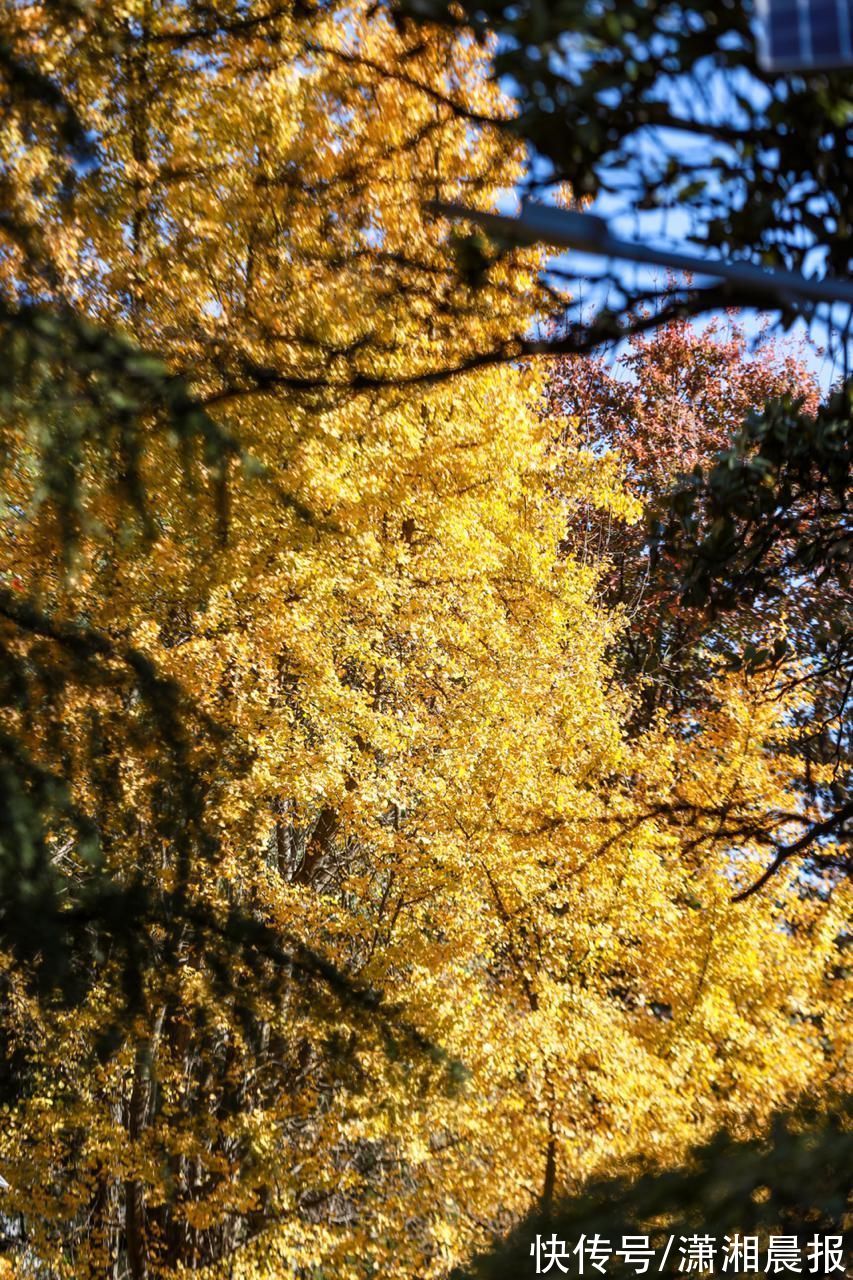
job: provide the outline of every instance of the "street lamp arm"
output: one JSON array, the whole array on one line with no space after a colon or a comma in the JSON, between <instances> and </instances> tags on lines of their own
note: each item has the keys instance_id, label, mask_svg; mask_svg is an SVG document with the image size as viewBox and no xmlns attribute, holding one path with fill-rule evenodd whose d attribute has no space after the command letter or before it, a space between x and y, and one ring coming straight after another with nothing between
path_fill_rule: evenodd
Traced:
<instances>
[{"instance_id":1,"label":"street lamp arm","mask_svg":"<svg viewBox=\"0 0 853 1280\"><path fill-rule=\"evenodd\" d=\"M739 284L780 299L794 297L816 303L843 303L853 306L853 283L835 278L811 279L792 271L763 269L751 263L703 258L695 255L660 249L617 237L611 233L605 220L595 215L524 200L520 218L474 210L455 203L435 201L428 206L432 211L448 218L465 218L482 226L488 231L525 243L545 243L617 259L664 267L709 276Z\"/></svg>"}]
</instances>

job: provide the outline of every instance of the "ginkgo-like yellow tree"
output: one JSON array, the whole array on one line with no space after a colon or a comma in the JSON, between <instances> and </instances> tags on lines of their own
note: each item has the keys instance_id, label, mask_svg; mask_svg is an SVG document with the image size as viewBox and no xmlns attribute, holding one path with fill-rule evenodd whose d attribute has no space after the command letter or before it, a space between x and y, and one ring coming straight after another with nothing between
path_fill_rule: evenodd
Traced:
<instances>
[{"instance_id":1,"label":"ginkgo-like yellow tree","mask_svg":"<svg viewBox=\"0 0 853 1280\"><path fill-rule=\"evenodd\" d=\"M2 962L9 1059L17 1080L3 1115L0 1161L21 1273L62 1277L439 1276L526 1210L638 1156L665 1163L721 1125L753 1133L775 1107L840 1087L845 1069L845 1014L831 973L844 904L780 878L773 892L733 905L731 890L763 864L750 830L756 815L796 810L799 758L784 752L799 685L719 668L701 720L658 721L639 738L625 734L634 692L618 683L611 652L625 619L599 598L607 563L577 554L567 532L594 507L616 521L637 521L641 508L622 486L619 457L586 451L577 423L548 414L542 368L513 360L512 338L546 309L531 250L501 256L477 288L447 226L424 209L434 197L492 202L516 180L524 157L487 125L507 110L476 44L399 28L374 4L227 3L219 6L128 0L94 6L16 5L10 48L58 84L96 141L97 164L65 173L44 120L9 109L3 122L0 163L16 228L0 255L0 287L8 299L33 296L126 334L188 381L234 450L222 467L228 511L212 512L188 490L175 439L143 430L132 460L80 436L79 525L69 563L55 506L39 489L39 422L14 414L0 575L52 617L73 619L151 661L226 739L215 754L189 741L185 760L201 779L216 855L188 867L154 821L162 793L139 699L115 683L59 695L62 741L23 711L14 724L44 767L61 765L76 803L95 815L103 855L115 880L167 895L178 882L191 911L142 978L140 997L119 1036L122 964L106 945L96 956L86 999L73 1008L43 998L11 956ZM282 946L254 966L247 948L232 957L228 981L191 914L225 924L238 908ZM385 993L382 1018L302 984L290 957L297 939L363 992ZM137 475L148 520L126 515L122 480ZM91 760L93 715L119 737L102 743L109 776ZM55 833L56 856L84 877L86 851ZM506 342L505 362L453 373ZM43 639L13 638L24 658ZM719 797L730 819L720 840Z\"/></svg>"}]
</instances>

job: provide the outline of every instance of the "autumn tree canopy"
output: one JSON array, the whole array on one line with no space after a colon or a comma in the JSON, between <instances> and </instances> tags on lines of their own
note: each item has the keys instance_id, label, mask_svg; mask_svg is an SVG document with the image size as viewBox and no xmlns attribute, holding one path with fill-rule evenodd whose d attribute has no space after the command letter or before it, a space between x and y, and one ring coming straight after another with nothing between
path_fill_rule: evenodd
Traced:
<instances>
[{"instance_id":1,"label":"autumn tree canopy","mask_svg":"<svg viewBox=\"0 0 853 1280\"><path fill-rule=\"evenodd\" d=\"M472 273L458 236L425 208L434 197L494 203L526 173L520 141L493 123L512 108L489 74L489 49L450 30L401 27L374 4L124 2L6 5L2 17L0 325L8 355L0 385L4 499L0 568L3 734L2 1094L3 1258L7 1274L57 1277L443 1276L528 1212L604 1173L675 1162L721 1127L752 1140L780 1107L825 1102L845 1087L849 1023L840 976L846 900L833 868L781 866L770 890L733 902L768 866L765 833L819 822L833 764L804 756L797 729L817 695L795 665L733 664L711 644L692 699L653 699L625 658L639 631L616 576L638 577L648 493L661 489L656 450L630 445L663 432L652 389L672 334L636 380L638 403L614 416L623 438L594 438L567 389L577 376L525 356L520 338L555 310L535 250L515 249ZM709 339L691 366L693 396L719 408L719 427L699 443L703 459L789 375ZM591 364L602 413L612 388Z\"/></svg>"},{"instance_id":2,"label":"autumn tree canopy","mask_svg":"<svg viewBox=\"0 0 853 1280\"><path fill-rule=\"evenodd\" d=\"M791 715L796 732L791 740L806 762L803 783L813 803L796 830L768 819L753 831L772 852L766 871L771 875L785 860L813 856L821 863L824 837L830 837L824 867L849 871L851 630L848 562L851 447L849 390L841 389L821 406L818 383L795 350L767 336L751 354L744 330L730 317L699 330L683 320L663 325L651 338L635 338L614 367L603 359L562 359L553 369L548 390L554 408L576 417L591 448L617 448L624 461L627 486L645 507L645 518L628 527L591 513L567 530L567 544L610 561L603 583L607 601L625 608L630 620L616 645L620 671L637 692L631 723L633 732L648 727L663 708L688 722L702 713L708 698L709 656L733 669L776 670L784 685L809 688L809 696ZM723 801L718 810L722 828L728 823Z\"/></svg>"}]
</instances>

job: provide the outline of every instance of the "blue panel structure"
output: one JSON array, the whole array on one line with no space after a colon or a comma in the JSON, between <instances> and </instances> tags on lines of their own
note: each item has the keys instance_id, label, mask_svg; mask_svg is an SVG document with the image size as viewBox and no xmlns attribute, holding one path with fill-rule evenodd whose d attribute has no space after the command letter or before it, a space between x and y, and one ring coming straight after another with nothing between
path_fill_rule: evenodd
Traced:
<instances>
[{"instance_id":1,"label":"blue panel structure","mask_svg":"<svg viewBox=\"0 0 853 1280\"><path fill-rule=\"evenodd\" d=\"M760 23L759 61L764 70L779 72L829 69L853 66L853 0L756 0Z\"/></svg>"}]
</instances>

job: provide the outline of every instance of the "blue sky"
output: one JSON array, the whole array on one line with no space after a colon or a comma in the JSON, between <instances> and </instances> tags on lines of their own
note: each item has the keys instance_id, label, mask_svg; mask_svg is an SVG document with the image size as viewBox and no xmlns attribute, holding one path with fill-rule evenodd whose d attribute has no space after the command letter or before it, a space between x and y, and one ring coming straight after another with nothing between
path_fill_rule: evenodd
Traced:
<instances>
[{"instance_id":1,"label":"blue sky","mask_svg":"<svg viewBox=\"0 0 853 1280\"><path fill-rule=\"evenodd\" d=\"M702 257L702 227L694 211L664 207L640 213L636 209L636 174L644 169L652 171L668 155L703 166L712 155L710 145L697 136L659 128L637 138L635 169L629 165L606 172L610 191L600 195L589 211L605 218L616 236ZM678 80L661 77L657 84L662 95L679 114L695 119L723 119L742 127L750 118L738 99L761 112L770 95L766 85L742 70L733 73L708 66ZM615 278L642 289L657 288L665 283L665 271L635 264L618 264L578 251L554 256L553 265L578 278L567 286L586 315L606 304ZM850 307L839 305L831 313L824 307L809 326L799 321L788 335L826 392L839 381L853 362L853 348L841 341L843 327L850 317ZM766 326L766 313L745 310L739 318L745 330L757 340ZM702 170L707 182L707 197L712 200L721 192L713 168ZM806 271L820 275L821 251L816 247L806 260ZM571 36L567 36L563 59L580 57ZM517 193L507 193L502 205L505 212L515 212ZM548 181L548 172L535 160L532 171L537 180ZM513 84L507 77L502 86L513 97ZM706 283L699 275L693 283Z\"/></svg>"}]
</instances>

